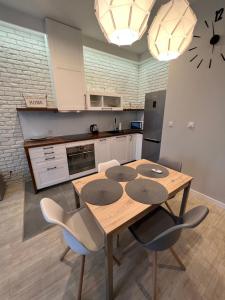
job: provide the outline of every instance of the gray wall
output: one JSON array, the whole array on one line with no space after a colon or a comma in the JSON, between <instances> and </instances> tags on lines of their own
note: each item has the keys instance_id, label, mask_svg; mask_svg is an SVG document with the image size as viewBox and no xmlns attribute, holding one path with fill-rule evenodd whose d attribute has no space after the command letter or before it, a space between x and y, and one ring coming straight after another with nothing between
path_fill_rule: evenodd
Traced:
<instances>
[{"instance_id":1,"label":"gray wall","mask_svg":"<svg viewBox=\"0 0 225 300\"><path fill-rule=\"evenodd\" d=\"M20 112L20 121L23 131L24 138L28 139L32 137L43 135L51 136L69 135L89 132L90 124L97 124L100 131L105 131L113 129L114 118L117 117L117 123L122 122L122 130L130 127L130 121L137 119L137 113L133 112L91 112L69 113L55 113L47 112L43 113L33 112Z\"/></svg>"},{"instance_id":2,"label":"gray wall","mask_svg":"<svg viewBox=\"0 0 225 300\"><path fill-rule=\"evenodd\" d=\"M225 64L220 55L221 50L225 53L224 41L220 46L216 47L213 57L212 69L208 68L209 59L211 56L211 50L209 42L212 33L212 29L207 29L203 20L207 20L210 25L215 16L214 11L225 6L225 1L220 0L214 1L209 1L199 0L193 7L198 17L198 24L195 33L201 36L201 39L194 39L191 46L198 46L198 49L185 54L177 60L170 64L168 86L165 113L163 136L161 154L181 159L184 164L184 171L194 177L193 188L200 192L219 200L225 203L225 188L224 184L225 172L225 69ZM224 19L215 25L216 31L225 35L225 16ZM193 130L186 127L189 121L194 121L196 126ZM197 70L196 66L202 57L204 60L202 66ZM190 64L190 60L195 53L200 56ZM174 120L174 127L170 128L167 123Z\"/></svg>"}]
</instances>

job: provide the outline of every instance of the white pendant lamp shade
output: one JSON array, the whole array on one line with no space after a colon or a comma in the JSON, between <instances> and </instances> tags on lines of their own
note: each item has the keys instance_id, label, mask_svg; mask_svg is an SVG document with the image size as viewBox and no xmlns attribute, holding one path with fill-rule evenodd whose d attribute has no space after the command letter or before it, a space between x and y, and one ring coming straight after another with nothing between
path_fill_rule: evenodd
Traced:
<instances>
[{"instance_id":1,"label":"white pendant lamp shade","mask_svg":"<svg viewBox=\"0 0 225 300\"><path fill-rule=\"evenodd\" d=\"M193 37L193 33L197 20L197 19L189 4L187 0L172 0L161 7L153 21L148 33L148 43L149 49L152 55L157 59L162 61L166 61L170 60L175 59L181 55L187 48L191 42Z\"/></svg>"},{"instance_id":2,"label":"white pendant lamp shade","mask_svg":"<svg viewBox=\"0 0 225 300\"><path fill-rule=\"evenodd\" d=\"M108 41L111 43L119 45L119 46L130 45L137 40L141 38L147 27L147 23L150 12L155 0L95 0L95 10L97 19L104 34Z\"/></svg>"}]
</instances>

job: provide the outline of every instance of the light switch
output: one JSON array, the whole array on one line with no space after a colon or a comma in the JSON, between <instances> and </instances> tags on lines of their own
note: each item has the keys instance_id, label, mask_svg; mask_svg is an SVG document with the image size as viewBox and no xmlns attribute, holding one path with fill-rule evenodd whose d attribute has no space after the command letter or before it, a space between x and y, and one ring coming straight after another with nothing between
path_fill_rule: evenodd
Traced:
<instances>
[{"instance_id":1,"label":"light switch","mask_svg":"<svg viewBox=\"0 0 225 300\"><path fill-rule=\"evenodd\" d=\"M174 127L174 122L173 121L169 121L168 124L168 125L170 128Z\"/></svg>"},{"instance_id":2,"label":"light switch","mask_svg":"<svg viewBox=\"0 0 225 300\"><path fill-rule=\"evenodd\" d=\"M187 125L187 128L192 129L196 128L195 127L195 122L191 121L189 121Z\"/></svg>"}]
</instances>

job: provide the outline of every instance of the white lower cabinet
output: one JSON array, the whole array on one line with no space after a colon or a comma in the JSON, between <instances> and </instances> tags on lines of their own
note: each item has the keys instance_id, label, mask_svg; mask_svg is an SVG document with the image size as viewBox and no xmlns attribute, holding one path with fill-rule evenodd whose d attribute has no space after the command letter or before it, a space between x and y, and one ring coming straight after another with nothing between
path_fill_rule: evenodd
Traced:
<instances>
[{"instance_id":1,"label":"white lower cabinet","mask_svg":"<svg viewBox=\"0 0 225 300\"><path fill-rule=\"evenodd\" d=\"M59 159L61 160L57 160L50 162L45 162L37 163L34 167L33 172L34 170L34 175L37 187L39 189L69 180L68 166L67 161L64 160L66 159Z\"/></svg>"},{"instance_id":2,"label":"white lower cabinet","mask_svg":"<svg viewBox=\"0 0 225 300\"><path fill-rule=\"evenodd\" d=\"M111 138L104 138L97 140L95 143L95 157L96 165L97 167L99 163L105 162L111 160L111 152L110 150Z\"/></svg>"},{"instance_id":3,"label":"white lower cabinet","mask_svg":"<svg viewBox=\"0 0 225 300\"><path fill-rule=\"evenodd\" d=\"M115 159L119 161L120 165L121 164L128 162L128 156L129 158L128 151L128 136L126 135L121 135L123 136L118 136L111 138L111 159Z\"/></svg>"},{"instance_id":4,"label":"white lower cabinet","mask_svg":"<svg viewBox=\"0 0 225 300\"><path fill-rule=\"evenodd\" d=\"M118 160L120 164L123 164L135 160L141 159L142 147L142 141L143 137L142 134L131 134L129 135L123 135L112 137L88 141L78 142L68 144L54 145L50 146L33 148L29 149L29 153L33 172L37 190L62 182L70 180L71 176L69 174L67 154L66 147L85 145L93 142L95 146L95 160L96 168L87 172L77 173L75 177L84 176L93 172L97 171L98 164L104 162L114 159Z\"/></svg>"},{"instance_id":5,"label":"white lower cabinet","mask_svg":"<svg viewBox=\"0 0 225 300\"><path fill-rule=\"evenodd\" d=\"M136 144L137 138L136 134L132 134L127 136L127 146L128 150L127 152L128 158L127 156L128 160L129 161L134 161L136 158Z\"/></svg>"},{"instance_id":6,"label":"white lower cabinet","mask_svg":"<svg viewBox=\"0 0 225 300\"><path fill-rule=\"evenodd\" d=\"M30 157L34 176L37 189L40 189L69 180L68 163L67 164L66 148L64 144L60 145L55 145L33 148L29 149L29 153Z\"/></svg>"},{"instance_id":7,"label":"white lower cabinet","mask_svg":"<svg viewBox=\"0 0 225 300\"><path fill-rule=\"evenodd\" d=\"M135 160L140 160L142 157L142 148L143 138L143 134L135 134L136 137L135 146L136 144L135 149Z\"/></svg>"}]
</instances>

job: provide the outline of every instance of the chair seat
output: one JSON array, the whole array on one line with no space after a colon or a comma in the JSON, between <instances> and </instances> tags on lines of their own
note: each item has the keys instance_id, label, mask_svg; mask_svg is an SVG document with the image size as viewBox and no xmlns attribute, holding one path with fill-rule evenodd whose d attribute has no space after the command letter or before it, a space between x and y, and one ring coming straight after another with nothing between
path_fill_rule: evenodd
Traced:
<instances>
[{"instance_id":1,"label":"chair seat","mask_svg":"<svg viewBox=\"0 0 225 300\"><path fill-rule=\"evenodd\" d=\"M176 223L174 219L163 207L159 206L158 208L146 215L146 216L129 227L130 230L134 236L141 244L145 244L150 242L154 240L155 237L162 233L166 230L174 226Z\"/></svg>"},{"instance_id":2,"label":"chair seat","mask_svg":"<svg viewBox=\"0 0 225 300\"><path fill-rule=\"evenodd\" d=\"M87 208L82 208L72 215L68 215L66 218L65 223L69 228L72 233L76 236L77 240L83 244L88 250L93 251L97 251L103 248L104 246L104 238L103 234L100 230L95 221L94 218L88 210Z\"/></svg>"}]
</instances>

